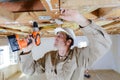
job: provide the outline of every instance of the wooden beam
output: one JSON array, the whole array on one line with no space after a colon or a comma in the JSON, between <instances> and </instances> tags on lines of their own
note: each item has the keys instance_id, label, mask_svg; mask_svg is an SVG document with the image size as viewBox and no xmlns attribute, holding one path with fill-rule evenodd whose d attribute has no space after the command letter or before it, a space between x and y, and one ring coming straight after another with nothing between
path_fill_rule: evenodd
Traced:
<instances>
[{"instance_id":1,"label":"wooden beam","mask_svg":"<svg viewBox=\"0 0 120 80\"><path fill-rule=\"evenodd\" d=\"M99 8L100 7L95 6L97 7L93 6L81 6L77 8L74 9L77 9L81 12L79 13L86 14L87 14L94 11L95 10Z\"/></svg>"},{"instance_id":2,"label":"wooden beam","mask_svg":"<svg viewBox=\"0 0 120 80\"><path fill-rule=\"evenodd\" d=\"M40 1L41 0L29 0L31 1L26 1L12 2L0 2L0 16L1 16L8 19L12 20L16 20L21 14L20 12L28 12L32 11L30 12L37 11L45 11L45 9Z\"/></svg>"},{"instance_id":3,"label":"wooden beam","mask_svg":"<svg viewBox=\"0 0 120 80\"><path fill-rule=\"evenodd\" d=\"M120 28L119 30L115 29L111 30L107 30L107 33L114 35L116 34L120 34Z\"/></svg>"},{"instance_id":4,"label":"wooden beam","mask_svg":"<svg viewBox=\"0 0 120 80\"><path fill-rule=\"evenodd\" d=\"M12 22L13 20L7 18L3 16L4 17L0 16L0 24L2 24L8 22Z\"/></svg>"},{"instance_id":5,"label":"wooden beam","mask_svg":"<svg viewBox=\"0 0 120 80\"><path fill-rule=\"evenodd\" d=\"M59 1L61 0L40 0L46 9L47 10L47 14L48 12L51 17L52 15L52 18L58 18L59 14L60 9L59 11L60 6L60 2Z\"/></svg>"},{"instance_id":6,"label":"wooden beam","mask_svg":"<svg viewBox=\"0 0 120 80\"><path fill-rule=\"evenodd\" d=\"M94 20L97 25L102 26L109 24L115 21L113 20Z\"/></svg>"},{"instance_id":7,"label":"wooden beam","mask_svg":"<svg viewBox=\"0 0 120 80\"><path fill-rule=\"evenodd\" d=\"M115 7L117 8L112 8L110 11L104 12L104 16L102 17L109 18L113 18L113 20L117 19L117 17L120 18L120 7Z\"/></svg>"},{"instance_id":8,"label":"wooden beam","mask_svg":"<svg viewBox=\"0 0 120 80\"><path fill-rule=\"evenodd\" d=\"M104 28L107 27L111 28L118 27L120 28L120 22L114 22L103 26Z\"/></svg>"},{"instance_id":9,"label":"wooden beam","mask_svg":"<svg viewBox=\"0 0 120 80\"><path fill-rule=\"evenodd\" d=\"M14 20L14 14L10 11L6 9L5 8L0 6L0 17L3 17L10 20Z\"/></svg>"},{"instance_id":10,"label":"wooden beam","mask_svg":"<svg viewBox=\"0 0 120 80\"><path fill-rule=\"evenodd\" d=\"M17 17L16 21L22 23L30 23L28 22L33 21L42 22L40 23L44 22L48 22L50 20L42 20L38 17L43 16L49 16L49 14L45 11L35 11L33 12L22 12L21 11L20 16ZM18 14L20 13L15 13L15 15Z\"/></svg>"},{"instance_id":11,"label":"wooden beam","mask_svg":"<svg viewBox=\"0 0 120 80\"><path fill-rule=\"evenodd\" d=\"M18 24L1 24L1 26L0 24L1 28L7 29L11 29L20 31L29 33L32 32L32 28L31 27Z\"/></svg>"},{"instance_id":12,"label":"wooden beam","mask_svg":"<svg viewBox=\"0 0 120 80\"><path fill-rule=\"evenodd\" d=\"M78 24L77 24L73 22L64 22L64 24L62 24L62 27L68 27L74 30L78 29L79 28Z\"/></svg>"},{"instance_id":13,"label":"wooden beam","mask_svg":"<svg viewBox=\"0 0 120 80\"><path fill-rule=\"evenodd\" d=\"M8 10L12 12L22 12L35 11L45 11L45 9L40 1L41 0L30 0L24 1L26 0L20 0L22 1L14 2L0 2L0 7L4 7L3 8Z\"/></svg>"},{"instance_id":14,"label":"wooden beam","mask_svg":"<svg viewBox=\"0 0 120 80\"><path fill-rule=\"evenodd\" d=\"M0 34L3 35L3 34L6 35L18 34L21 35L28 35L28 33L26 32L21 31L13 29L0 27L0 31L4 31L1 33Z\"/></svg>"},{"instance_id":15,"label":"wooden beam","mask_svg":"<svg viewBox=\"0 0 120 80\"><path fill-rule=\"evenodd\" d=\"M120 6L120 1L118 0L113 0L115 1L111 0L103 0L105 1L97 0L61 0L61 4L62 2L61 7L62 8L75 9L81 10L79 11L82 13L88 13L93 11L101 7L116 7Z\"/></svg>"},{"instance_id":16,"label":"wooden beam","mask_svg":"<svg viewBox=\"0 0 120 80\"><path fill-rule=\"evenodd\" d=\"M120 1L118 0L103 0L105 1L97 0L61 0L62 4L61 7L64 8L71 8L69 7L73 8L83 6L87 6L85 7L89 6L88 7L90 6L99 7L113 7L120 6Z\"/></svg>"},{"instance_id":17,"label":"wooden beam","mask_svg":"<svg viewBox=\"0 0 120 80\"><path fill-rule=\"evenodd\" d=\"M99 17L91 13L87 13L83 15L86 17L86 18L94 20L98 18Z\"/></svg>"},{"instance_id":18,"label":"wooden beam","mask_svg":"<svg viewBox=\"0 0 120 80\"><path fill-rule=\"evenodd\" d=\"M111 7L113 8L101 8L97 10L97 13L99 17L99 19L109 20L120 21L120 7L113 7L115 8Z\"/></svg>"}]
</instances>

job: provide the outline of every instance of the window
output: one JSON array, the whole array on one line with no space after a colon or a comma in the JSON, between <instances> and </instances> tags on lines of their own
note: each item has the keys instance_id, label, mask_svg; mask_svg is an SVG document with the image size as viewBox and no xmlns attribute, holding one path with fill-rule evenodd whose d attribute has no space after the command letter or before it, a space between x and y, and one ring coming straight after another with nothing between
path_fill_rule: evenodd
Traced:
<instances>
[{"instance_id":1,"label":"window","mask_svg":"<svg viewBox=\"0 0 120 80\"><path fill-rule=\"evenodd\" d=\"M3 54L2 53L3 49L0 49L0 65L4 64L3 63Z\"/></svg>"},{"instance_id":2,"label":"window","mask_svg":"<svg viewBox=\"0 0 120 80\"><path fill-rule=\"evenodd\" d=\"M13 64L17 63L18 59L16 51L15 53L11 52L10 47L8 46L0 46L0 69L8 66L12 64Z\"/></svg>"},{"instance_id":3,"label":"window","mask_svg":"<svg viewBox=\"0 0 120 80\"><path fill-rule=\"evenodd\" d=\"M0 68L7 66L10 64L9 57L9 47L7 46L1 46L0 49L1 50L0 53Z\"/></svg>"},{"instance_id":4,"label":"window","mask_svg":"<svg viewBox=\"0 0 120 80\"><path fill-rule=\"evenodd\" d=\"M16 51L17 52L12 52L12 50L9 51L10 55L10 64L14 64L18 63L18 52Z\"/></svg>"}]
</instances>

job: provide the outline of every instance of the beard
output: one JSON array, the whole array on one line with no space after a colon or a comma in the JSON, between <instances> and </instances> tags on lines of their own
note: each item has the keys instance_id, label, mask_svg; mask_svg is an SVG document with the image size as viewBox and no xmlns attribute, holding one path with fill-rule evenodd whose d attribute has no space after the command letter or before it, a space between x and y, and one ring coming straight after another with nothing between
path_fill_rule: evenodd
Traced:
<instances>
[{"instance_id":1,"label":"beard","mask_svg":"<svg viewBox=\"0 0 120 80\"><path fill-rule=\"evenodd\" d=\"M54 43L54 47L57 48L63 47L67 44L63 41L55 40Z\"/></svg>"},{"instance_id":2,"label":"beard","mask_svg":"<svg viewBox=\"0 0 120 80\"><path fill-rule=\"evenodd\" d=\"M56 42L54 42L54 47L58 48L56 47L58 47L58 43Z\"/></svg>"}]
</instances>

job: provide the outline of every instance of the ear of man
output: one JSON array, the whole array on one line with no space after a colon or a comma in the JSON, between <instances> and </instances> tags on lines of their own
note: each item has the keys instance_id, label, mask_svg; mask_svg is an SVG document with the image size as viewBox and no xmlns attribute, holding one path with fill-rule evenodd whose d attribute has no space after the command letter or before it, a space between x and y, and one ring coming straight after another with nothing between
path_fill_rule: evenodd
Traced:
<instances>
[{"instance_id":1,"label":"ear of man","mask_svg":"<svg viewBox=\"0 0 120 80\"><path fill-rule=\"evenodd\" d=\"M68 39L66 43L66 45L70 46L72 41L71 39Z\"/></svg>"}]
</instances>

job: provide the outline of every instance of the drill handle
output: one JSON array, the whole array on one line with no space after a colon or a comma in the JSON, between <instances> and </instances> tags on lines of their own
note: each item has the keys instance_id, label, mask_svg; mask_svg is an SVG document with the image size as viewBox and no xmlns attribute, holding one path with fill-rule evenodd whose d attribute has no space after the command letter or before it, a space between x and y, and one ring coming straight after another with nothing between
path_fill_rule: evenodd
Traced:
<instances>
[{"instance_id":1,"label":"drill handle","mask_svg":"<svg viewBox=\"0 0 120 80\"><path fill-rule=\"evenodd\" d=\"M35 43L38 47L39 46L41 42L40 39L40 34L36 34L35 38L34 41L35 39Z\"/></svg>"},{"instance_id":2,"label":"drill handle","mask_svg":"<svg viewBox=\"0 0 120 80\"><path fill-rule=\"evenodd\" d=\"M28 39L28 41L27 45L30 45L32 43L32 39Z\"/></svg>"},{"instance_id":3,"label":"drill handle","mask_svg":"<svg viewBox=\"0 0 120 80\"><path fill-rule=\"evenodd\" d=\"M33 32L32 35L33 40L34 39L36 46L39 46L41 42L40 38L40 34L37 32Z\"/></svg>"}]
</instances>

